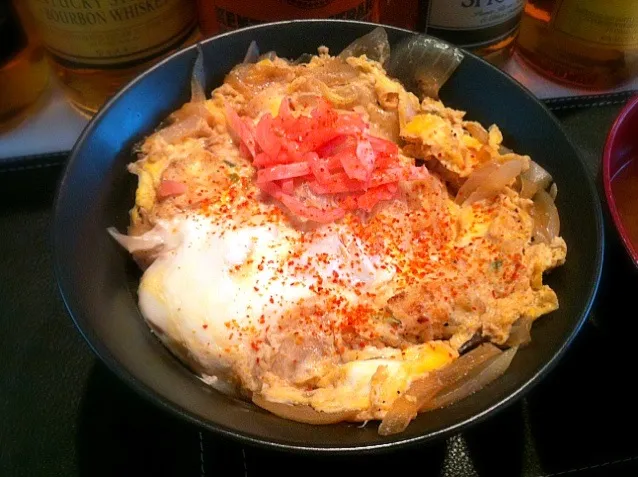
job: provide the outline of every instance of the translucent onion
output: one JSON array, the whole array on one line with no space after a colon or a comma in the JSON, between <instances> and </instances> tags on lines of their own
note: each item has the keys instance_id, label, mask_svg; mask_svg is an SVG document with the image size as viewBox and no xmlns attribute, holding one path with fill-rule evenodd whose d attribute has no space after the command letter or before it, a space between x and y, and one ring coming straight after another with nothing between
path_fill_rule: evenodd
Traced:
<instances>
[{"instance_id":1,"label":"translucent onion","mask_svg":"<svg viewBox=\"0 0 638 477\"><path fill-rule=\"evenodd\" d=\"M253 40L250 44L247 50L244 58L242 63L247 64L256 63L259 59L260 54L259 49L257 43Z\"/></svg>"},{"instance_id":2,"label":"translucent onion","mask_svg":"<svg viewBox=\"0 0 638 477\"><path fill-rule=\"evenodd\" d=\"M380 62L383 65L390 56L390 46L385 28L377 27L369 33L355 40L340 53L339 57L345 60L350 57L358 57L363 55L372 60Z\"/></svg>"},{"instance_id":3,"label":"translucent onion","mask_svg":"<svg viewBox=\"0 0 638 477\"><path fill-rule=\"evenodd\" d=\"M346 411L326 413L318 411L307 405L296 405L272 402L257 394L253 394L253 403L262 408L280 417L298 422L316 425L328 425L350 420L356 415L356 411Z\"/></svg>"},{"instance_id":4,"label":"translucent onion","mask_svg":"<svg viewBox=\"0 0 638 477\"><path fill-rule=\"evenodd\" d=\"M339 92L329 87L321 80L317 80L321 92L324 97L337 108L350 105L357 101L359 94L354 88L340 88Z\"/></svg>"},{"instance_id":5,"label":"translucent onion","mask_svg":"<svg viewBox=\"0 0 638 477\"><path fill-rule=\"evenodd\" d=\"M419 94L423 97L438 99L439 90L451 76L463 60L463 55L459 49L452 46L435 38L423 35L414 35L403 41L394 47L387 66L389 75L401 81L408 90Z\"/></svg>"},{"instance_id":6,"label":"translucent onion","mask_svg":"<svg viewBox=\"0 0 638 477\"><path fill-rule=\"evenodd\" d=\"M206 79L204 64L204 57L201 45L198 44L197 49L198 53L191 73L191 102L197 103L204 102L206 98L204 87Z\"/></svg>"},{"instance_id":7,"label":"translucent onion","mask_svg":"<svg viewBox=\"0 0 638 477\"><path fill-rule=\"evenodd\" d=\"M396 143L400 141L399 131L400 133L398 115L396 111L387 111L380 107L373 104L369 106L368 113L370 118L371 128L373 135L378 135Z\"/></svg>"},{"instance_id":8,"label":"translucent onion","mask_svg":"<svg viewBox=\"0 0 638 477\"><path fill-rule=\"evenodd\" d=\"M499 164L493 161L487 163L476 169L471 173L458 191L455 200L455 202L460 205L464 203L470 195L494 173L499 168Z\"/></svg>"},{"instance_id":9,"label":"translucent onion","mask_svg":"<svg viewBox=\"0 0 638 477\"><path fill-rule=\"evenodd\" d=\"M532 198L538 190L546 190L552 181L552 176L544 169L534 161L530 161L530 165L528 170L521 174L522 185L521 192L521 197L528 199Z\"/></svg>"},{"instance_id":10,"label":"translucent onion","mask_svg":"<svg viewBox=\"0 0 638 477\"><path fill-rule=\"evenodd\" d=\"M338 58L330 58L325 60L324 67L311 69L308 73L308 76L324 82L329 87L337 87L352 84L359 76L359 71L354 67Z\"/></svg>"},{"instance_id":11,"label":"translucent onion","mask_svg":"<svg viewBox=\"0 0 638 477\"><path fill-rule=\"evenodd\" d=\"M461 381L443 390L422 409L422 411L436 409L450 405L463 399L477 392L504 374L510 365L519 347L513 347L503 352L486 361L477 367Z\"/></svg>"},{"instance_id":12,"label":"translucent onion","mask_svg":"<svg viewBox=\"0 0 638 477\"><path fill-rule=\"evenodd\" d=\"M475 202L491 198L499 194L504 188L512 183L521 173L525 165L523 158L515 158L501 164L491 164L472 173L457 194L456 202L466 206L473 204ZM470 185L466 186L472 178ZM476 173L478 177L473 178Z\"/></svg>"},{"instance_id":13,"label":"translucent onion","mask_svg":"<svg viewBox=\"0 0 638 477\"><path fill-rule=\"evenodd\" d=\"M486 146L489 142L489 135L487 130L478 122L469 121L463 124L464 127L470 134L473 137Z\"/></svg>"},{"instance_id":14,"label":"translucent onion","mask_svg":"<svg viewBox=\"0 0 638 477\"><path fill-rule=\"evenodd\" d=\"M269 51L259 56L258 60L260 61L263 60L267 60L274 61L277 57L277 55L275 51Z\"/></svg>"},{"instance_id":15,"label":"translucent onion","mask_svg":"<svg viewBox=\"0 0 638 477\"><path fill-rule=\"evenodd\" d=\"M531 318L523 316L521 317L512 325L508 339L505 344L510 347L517 346L525 346L531 342L531 330L533 322Z\"/></svg>"},{"instance_id":16,"label":"translucent onion","mask_svg":"<svg viewBox=\"0 0 638 477\"><path fill-rule=\"evenodd\" d=\"M404 91L399 92L399 105L398 103L399 123L401 130L416 116L419 106L419 102L415 97L410 95Z\"/></svg>"},{"instance_id":17,"label":"translucent onion","mask_svg":"<svg viewBox=\"0 0 638 477\"><path fill-rule=\"evenodd\" d=\"M190 102L185 104L178 110L171 114L169 118L174 124L180 121L185 120L190 117L199 117L210 123L213 119L212 115L206 106L205 102Z\"/></svg>"},{"instance_id":18,"label":"translucent onion","mask_svg":"<svg viewBox=\"0 0 638 477\"><path fill-rule=\"evenodd\" d=\"M538 242L551 243L553 239L559 235L560 231L560 220L557 208L551 196L544 190L539 190L533 198L534 204L531 213L534 220L533 236L534 240Z\"/></svg>"},{"instance_id":19,"label":"translucent onion","mask_svg":"<svg viewBox=\"0 0 638 477\"><path fill-rule=\"evenodd\" d=\"M201 116L192 115L157 132L156 134L170 144L176 143L187 137L195 137L212 134L212 131L207 122Z\"/></svg>"},{"instance_id":20,"label":"translucent onion","mask_svg":"<svg viewBox=\"0 0 638 477\"><path fill-rule=\"evenodd\" d=\"M464 206L470 205L481 200L490 199L500 194L503 189L509 185L518 177L525 166L525 162L521 159L513 159L502 164L493 172L476 188L463 203Z\"/></svg>"},{"instance_id":21,"label":"translucent onion","mask_svg":"<svg viewBox=\"0 0 638 477\"><path fill-rule=\"evenodd\" d=\"M513 159L502 164L480 184L477 188L463 203L464 206L470 205L475 202L491 198L499 194L504 188L512 183L521 173L525 165L524 159Z\"/></svg>"},{"instance_id":22,"label":"translucent onion","mask_svg":"<svg viewBox=\"0 0 638 477\"><path fill-rule=\"evenodd\" d=\"M478 366L502 352L492 344L486 343L461 356L445 367L430 373L423 377L412 382L409 388L401 396L397 398L379 426L379 435L389 435L402 432L422 408L427 407L429 403L441 390L460 382Z\"/></svg>"},{"instance_id":23,"label":"translucent onion","mask_svg":"<svg viewBox=\"0 0 638 477\"><path fill-rule=\"evenodd\" d=\"M165 245L167 237L164 229L159 226L155 226L154 228L141 235L133 236L122 234L113 227L109 227L107 230L110 235L124 248L130 253L133 253L152 250Z\"/></svg>"},{"instance_id":24,"label":"translucent onion","mask_svg":"<svg viewBox=\"0 0 638 477\"><path fill-rule=\"evenodd\" d=\"M520 196L526 199L530 199L536 194L539 189L539 185L538 184L527 179L521 176L521 181Z\"/></svg>"}]
</instances>

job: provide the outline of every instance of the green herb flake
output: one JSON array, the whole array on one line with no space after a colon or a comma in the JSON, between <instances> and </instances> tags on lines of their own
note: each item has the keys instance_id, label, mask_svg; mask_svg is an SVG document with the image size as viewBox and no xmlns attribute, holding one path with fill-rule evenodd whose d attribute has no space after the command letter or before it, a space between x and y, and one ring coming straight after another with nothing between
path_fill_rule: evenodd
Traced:
<instances>
[{"instance_id":1,"label":"green herb flake","mask_svg":"<svg viewBox=\"0 0 638 477\"><path fill-rule=\"evenodd\" d=\"M238 182L240 179L239 175L235 173L232 173L228 176L231 182L234 183Z\"/></svg>"},{"instance_id":2,"label":"green herb flake","mask_svg":"<svg viewBox=\"0 0 638 477\"><path fill-rule=\"evenodd\" d=\"M232 168L236 167L236 164L228 160L223 160L223 161L227 166Z\"/></svg>"},{"instance_id":3,"label":"green herb flake","mask_svg":"<svg viewBox=\"0 0 638 477\"><path fill-rule=\"evenodd\" d=\"M502 260L498 259L491 262L490 266L493 271L496 272L500 270L503 264Z\"/></svg>"}]
</instances>

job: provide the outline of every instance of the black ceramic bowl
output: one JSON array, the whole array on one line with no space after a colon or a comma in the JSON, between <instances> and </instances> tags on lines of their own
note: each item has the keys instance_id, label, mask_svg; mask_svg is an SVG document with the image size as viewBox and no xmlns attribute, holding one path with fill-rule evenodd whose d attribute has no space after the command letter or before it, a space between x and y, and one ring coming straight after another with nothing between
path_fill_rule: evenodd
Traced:
<instances>
[{"instance_id":1,"label":"black ceramic bowl","mask_svg":"<svg viewBox=\"0 0 638 477\"><path fill-rule=\"evenodd\" d=\"M189 99L190 74L197 50L193 47L179 52L135 79L104 107L87 126L74 148L58 193L54 227L55 266L61 293L76 325L100 359L122 379L154 403L190 421L219 434L282 449L340 453L370 451L430 440L472 424L519 398L553 366L578 332L592 304L601 272L603 243L601 209L599 200L583 162L551 113L516 82L485 62L469 54L440 93L448 106L468 111L468 118L501 127L508 147L531 156L552 173L559 186L558 205L562 222L562 233L569 247L567 263L546 278L560 298L560 309L538 320L533 329L531 345L519 351L507 374L482 391L450 407L420 415L402 434L380 438L374 424L361 429L352 423L320 427L286 421L248 404L217 393L194 376L150 333L136 306L136 271L129 258L105 232L109 225L124 229L134 198L135 180L126 170L133 144L152 132L162 119ZM225 74L242 59L252 39L257 41L262 51L274 50L287 57L316 52L317 46L326 45L336 52L374 27L370 24L344 21L299 21L259 26L219 36L203 42L208 91L222 83ZM388 27L388 33L392 44L411 33Z\"/></svg>"}]
</instances>

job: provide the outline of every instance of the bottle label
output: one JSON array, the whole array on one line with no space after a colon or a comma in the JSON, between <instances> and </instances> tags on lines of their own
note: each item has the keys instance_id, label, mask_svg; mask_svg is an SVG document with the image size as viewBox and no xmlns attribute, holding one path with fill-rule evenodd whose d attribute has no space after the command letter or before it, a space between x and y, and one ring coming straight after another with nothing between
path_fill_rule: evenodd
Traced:
<instances>
[{"instance_id":1,"label":"bottle label","mask_svg":"<svg viewBox=\"0 0 638 477\"><path fill-rule=\"evenodd\" d=\"M24 31L20 25L18 17L11 4L11 2L7 2L0 0L0 65L10 60L13 56L24 48L27 44L27 40Z\"/></svg>"},{"instance_id":2,"label":"bottle label","mask_svg":"<svg viewBox=\"0 0 638 477\"><path fill-rule=\"evenodd\" d=\"M376 21L376 4L378 0L261 0L254 2L231 0L215 0L209 3L207 8L214 9L219 30L225 31L265 22L283 20L306 18L334 18Z\"/></svg>"},{"instance_id":3,"label":"bottle label","mask_svg":"<svg viewBox=\"0 0 638 477\"><path fill-rule=\"evenodd\" d=\"M483 29L507 23L521 15L525 0L429 0L428 27L449 30L474 30Z\"/></svg>"},{"instance_id":4,"label":"bottle label","mask_svg":"<svg viewBox=\"0 0 638 477\"><path fill-rule=\"evenodd\" d=\"M196 23L193 2L181 0L28 0L30 8L37 22L44 44L52 54L62 59L78 64L93 66L125 65L142 62L162 54L179 45L194 30Z\"/></svg>"},{"instance_id":5,"label":"bottle label","mask_svg":"<svg viewBox=\"0 0 638 477\"><path fill-rule=\"evenodd\" d=\"M638 0L558 0L553 18L551 27L565 34L590 43L612 47L626 48L638 46Z\"/></svg>"}]
</instances>

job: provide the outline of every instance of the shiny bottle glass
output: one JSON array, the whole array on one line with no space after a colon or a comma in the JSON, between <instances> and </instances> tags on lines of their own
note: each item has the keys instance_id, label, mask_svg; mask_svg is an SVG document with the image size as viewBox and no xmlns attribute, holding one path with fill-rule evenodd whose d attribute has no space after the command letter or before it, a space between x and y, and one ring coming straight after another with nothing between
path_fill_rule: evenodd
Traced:
<instances>
[{"instance_id":1,"label":"shiny bottle glass","mask_svg":"<svg viewBox=\"0 0 638 477\"><path fill-rule=\"evenodd\" d=\"M415 30L418 24L419 4L419 0L379 0L380 23L395 26L411 30Z\"/></svg>"},{"instance_id":2,"label":"shiny bottle glass","mask_svg":"<svg viewBox=\"0 0 638 477\"><path fill-rule=\"evenodd\" d=\"M338 18L370 21L377 22L379 18L378 5L378 0L223 0L198 0L199 19L202 33L207 36L226 31L266 22L307 18Z\"/></svg>"},{"instance_id":3,"label":"shiny bottle glass","mask_svg":"<svg viewBox=\"0 0 638 477\"><path fill-rule=\"evenodd\" d=\"M626 81L638 74L638 0L527 0L516 49L518 57L543 74L561 82L588 88L599 89L610 88Z\"/></svg>"},{"instance_id":4,"label":"shiny bottle glass","mask_svg":"<svg viewBox=\"0 0 638 477\"><path fill-rule=\"evenodd\" d=\"M194 0L26 0L48 53L52 69L72 104L82 112L91 115L125 83L159 59L181 47L197 40L198 34Z\"/></svg>"},{"instance_id":5,"label":"shiny bottle glass","mask_svg":"<svg viewBox=\"0 0 638 477\"><path fill-rule=\"evenodd\" d=\"M48 70L42 49L28 32L21 24L16 9L10 0L0 0L0 130L5 130L15 126L29 114L48 84Z\"/></svg>"},{"instance_id":6,"label":"shiny bottle glass","mask_svg":"<svg viewBox=\"0 0 638 477\"><path fill-rule=\"evenodd\" d=\"M516 37L525 0L421 0L418 30L473 51L482 56L507 55Z\"/></svg>"}]
</instances>

